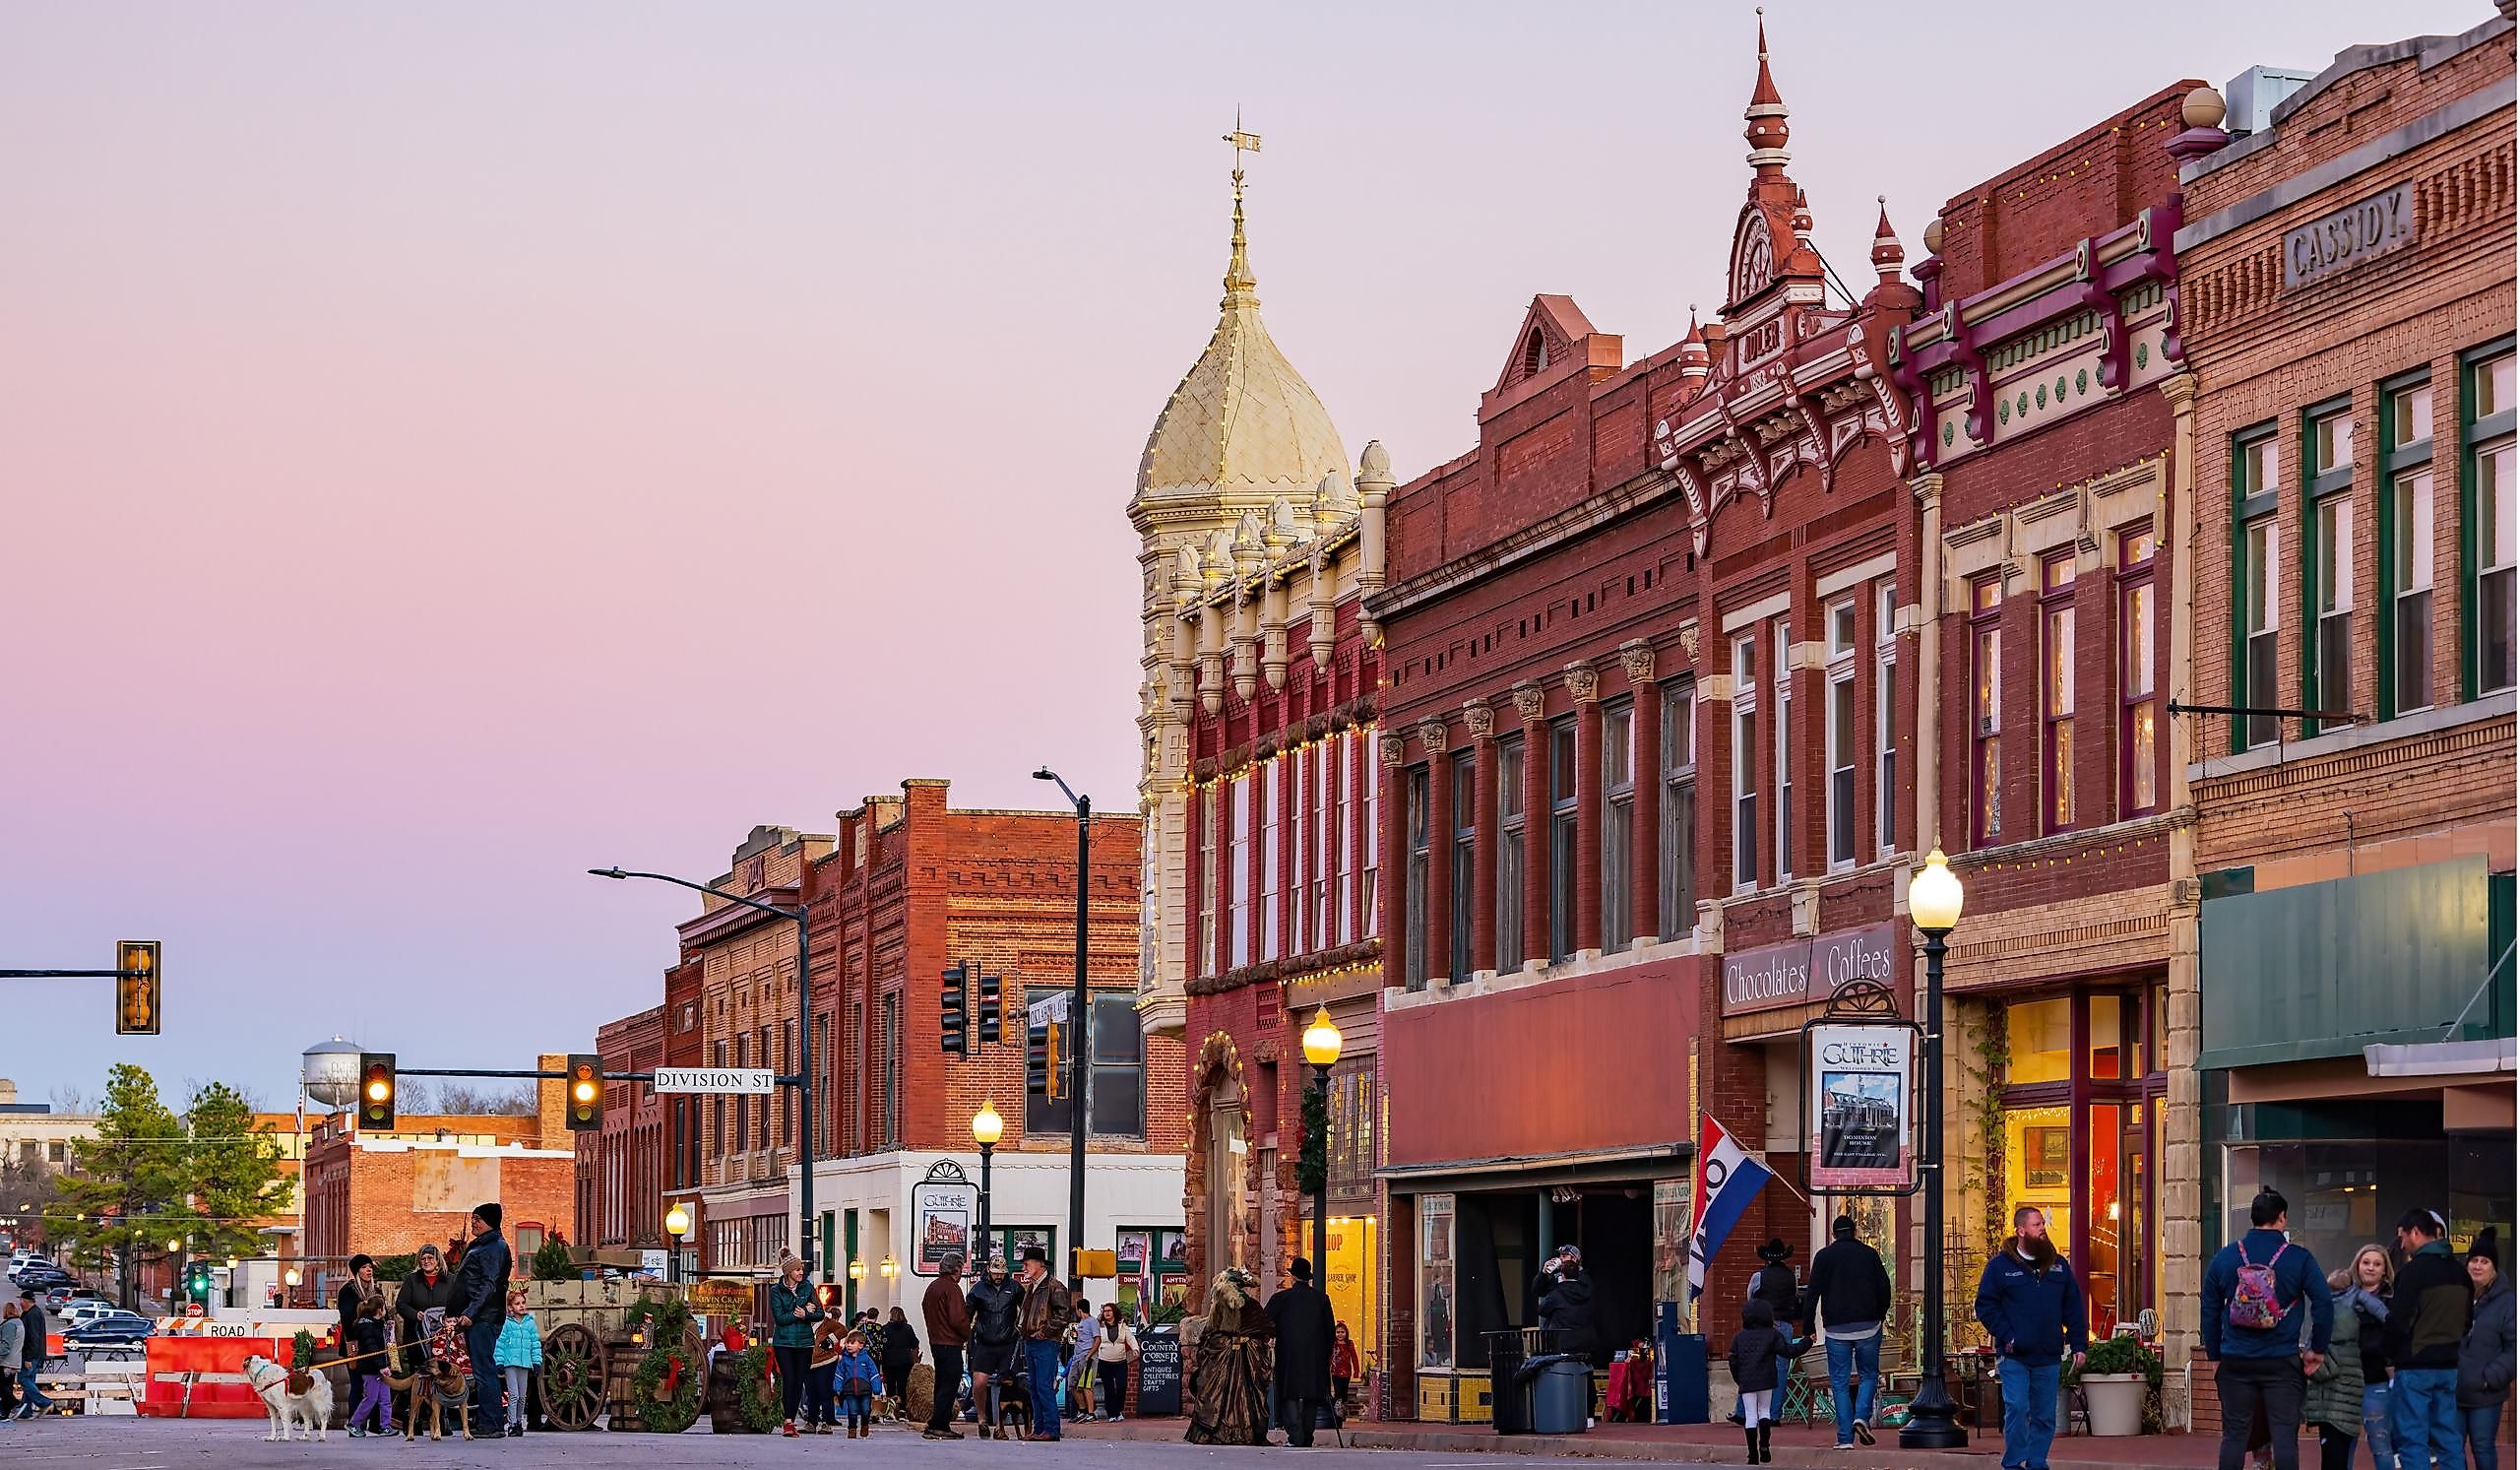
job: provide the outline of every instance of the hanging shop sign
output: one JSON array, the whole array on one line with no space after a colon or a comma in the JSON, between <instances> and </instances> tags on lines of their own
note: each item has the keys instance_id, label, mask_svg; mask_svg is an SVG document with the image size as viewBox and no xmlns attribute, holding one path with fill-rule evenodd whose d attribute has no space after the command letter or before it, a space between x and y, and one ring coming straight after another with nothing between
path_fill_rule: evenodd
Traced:
<instances>
[{"instance_id":1,"label":"hanging shop sign","mask_svg":"<svg viewBox=\"0 0 2520 1470\"><path fill-rule=\"evenodd\" d=\"M1890 985L1902 942L1898 923L1885 923L1724 956L1722 1013L1729 1016L1826 1001L1857 981Z\"/></svg>"},{"instance_id":2,"label":"hanging shop sign","mask_svg":"<svg viewBox=\"0 0 2520 1470\"><path fill-rule=\"evenodd\" d=\"M971 1260L979 1200L978 1190L951 1160L935 1162L912 1190L913 1229L915 1246L911 1264L914 1276L937 1276L948 1254Z\"/></svg>"},{"instance_id":3,"label":"hanging shop sign","mask_svg":"<svg viewBox=\"0 0 2520 1470\"><path fill-rule=\"evenodd\" d=\"M1838 989L1827 1011L1803 1026L1802 1070L1807 1133L1804 1156L1807 1187L1812 1191L1845 1194L1906 1194L1919 1188L1915 1109L1922 1029L1899 1014L1894 993L1885 986L1864 979Z\"/></svg>"}]
</instances>

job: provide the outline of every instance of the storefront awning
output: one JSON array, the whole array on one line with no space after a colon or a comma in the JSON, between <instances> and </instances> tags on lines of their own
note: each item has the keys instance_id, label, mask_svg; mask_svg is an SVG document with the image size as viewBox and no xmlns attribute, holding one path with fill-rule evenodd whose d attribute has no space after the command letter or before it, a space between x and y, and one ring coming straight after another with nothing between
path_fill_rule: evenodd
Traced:
<instances>
[{"instance_id":1,"label":"storefront awning","mask_svg":"<svg viewBox=\"0 0 2520 1470\"><path fill-rule=\"evenodd\" d=\"M1671 1166L1694 1158L1695 1146L1683 1140L1625 1148L1525 1156L1504 1156L1385 1166L1376 1175L1405 1193L1455 1187L1467 1189L1629 1179L1648 1179L1670 1174Z\"/></svg>"},{"instance_id":2,"label":"storefront awning","mask_svg":"<svg viewBox=\"0 0 2520 1470\"><path fill-rule=\"evenodd\" d=\"M2490 1039L2395 1045L2375 1044L2363 1048L2366 1069L2372 1077L2421 1077L2510 1073L2520 1069L2520 1048L2511 1037Z\"/></svg>"}]
</instances>

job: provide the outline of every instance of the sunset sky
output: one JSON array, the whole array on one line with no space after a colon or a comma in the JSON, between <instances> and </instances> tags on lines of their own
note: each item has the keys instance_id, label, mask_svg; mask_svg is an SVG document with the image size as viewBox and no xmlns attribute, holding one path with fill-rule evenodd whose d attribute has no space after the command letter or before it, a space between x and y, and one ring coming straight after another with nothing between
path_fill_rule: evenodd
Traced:
<instances>
[{"instance_id":1,"label":"sunset sky","mask_svg":"<svg viewBox=\"0 0 2520 1470\"><path fill-rule=\"evenodd\" d=\"M583 876L612 863L711 877L756 822L830 831L833 812L913 776L951 778L957 805L1040 805L1044 760L1108 809L1134 805L1137 579L1124 508L1149 425L1216 321L1235 108L1266 149L1249 166L1251 253L1270 328L1356 450L1380 437L1404 479L1461 451L1531 294L1567 291L1638 359L1713 309L1746 172L1741 115L1755 69L1750 5L1525 3L1514 5L345 5L19 3L0 9L0 481L6 484L6 719L0 719L0 966L106 966L118 936L165 941L166 1035L118 1047L102 983L11 982L1 1069L33 1101L137 1058L168 1087L216 1075L287 1107L299 1051L338 1032L420 1065L520 1066L656 999L690 894ZM2321 68L2340 47L2482 23L2487 0L2123 9L1979 5L1918 10L1779 0L1767 8L1773 62L1825 255L1862 283L1878 194L1910 252L1938 203L2182 76L2223 82L2253 62Z\"/></svg>"}]
</instances>

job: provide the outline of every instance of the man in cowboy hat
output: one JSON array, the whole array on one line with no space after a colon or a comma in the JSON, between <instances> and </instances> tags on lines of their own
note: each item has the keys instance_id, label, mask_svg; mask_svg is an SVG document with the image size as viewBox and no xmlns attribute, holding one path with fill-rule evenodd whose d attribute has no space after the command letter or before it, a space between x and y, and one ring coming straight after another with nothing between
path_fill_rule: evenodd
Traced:
<instances>
[{"instance_id":1,"label":"man in cowboy hat","mask_svg":"<svg viewBox=\"0 0 2520 1470\"><path fill-rule=\"evenodd\" d=\"M1794 1270L1788 1265L1793 1249L1782 1238L1772 1238L1756 1251L1763 1264L1752 1280L1748 1298L1768 1303L1778 1323L1790 1323L1799 1319L1799 1294ZM1790 1355L1780 1355L1777 1364L1777 1384L1781 1393L1790 1375L1793 1360Z\"/></svg>"}]
</instances>

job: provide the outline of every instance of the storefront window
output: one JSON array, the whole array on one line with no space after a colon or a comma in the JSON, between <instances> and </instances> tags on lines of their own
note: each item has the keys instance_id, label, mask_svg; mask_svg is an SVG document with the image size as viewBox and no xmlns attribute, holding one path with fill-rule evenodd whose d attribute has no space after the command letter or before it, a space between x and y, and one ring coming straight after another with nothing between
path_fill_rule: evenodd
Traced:
<instances>
[{"instance_id":1,"label":"storefront window","mask_svg":"<svg viewBox=\"0 0 2520 1470\"><path fill-rule=\"evenodd\" d=\"M2094 1080L2116 1080L2128 1075L2125 1066L2123 1014L2125 1007L2117 995L2095 995L2090 998L2087 1076Z\"/></svg>"},{"instance_id":2,"label":"storefront window","mask_svg":"<svg viewBox=\"0 0 2520 1470\"><path fill-rule=\"evenodd\" d=\"M1448 1194L1419 1197L1419 1365L1428 1369L1448 1369L1454 1362L1453 1324L1454 1307L1454 1196Z\"/></svg>"},{"instance_id":3,"label":"storefront window","mask_svg":"<svg viewBox=\"0 0 2520 1470\"><path fill-rule=\"evenodd\" d=\"M2005 1110L2005 1173L2007 1189L2003 1218L2008 1222L2014 1209L2033 1204L2047 1213L2048 1232L2060 1251L2071 1250L2072 1221L2071 1108L2061 1105Z\"/></svg>"},{"instance_id":4,"label":"storefront window","mask_svg":"<svg viewBox=\"0 0 2520 1470\"><path fill-rule=\"evenodd\" d=\"M2004 1079L2013 1085L2068 1080L2071 1073L2071 998L2060 998L2015 1003L2006 1008L2010 1055Z\"/></svg>"}]
</instances>

